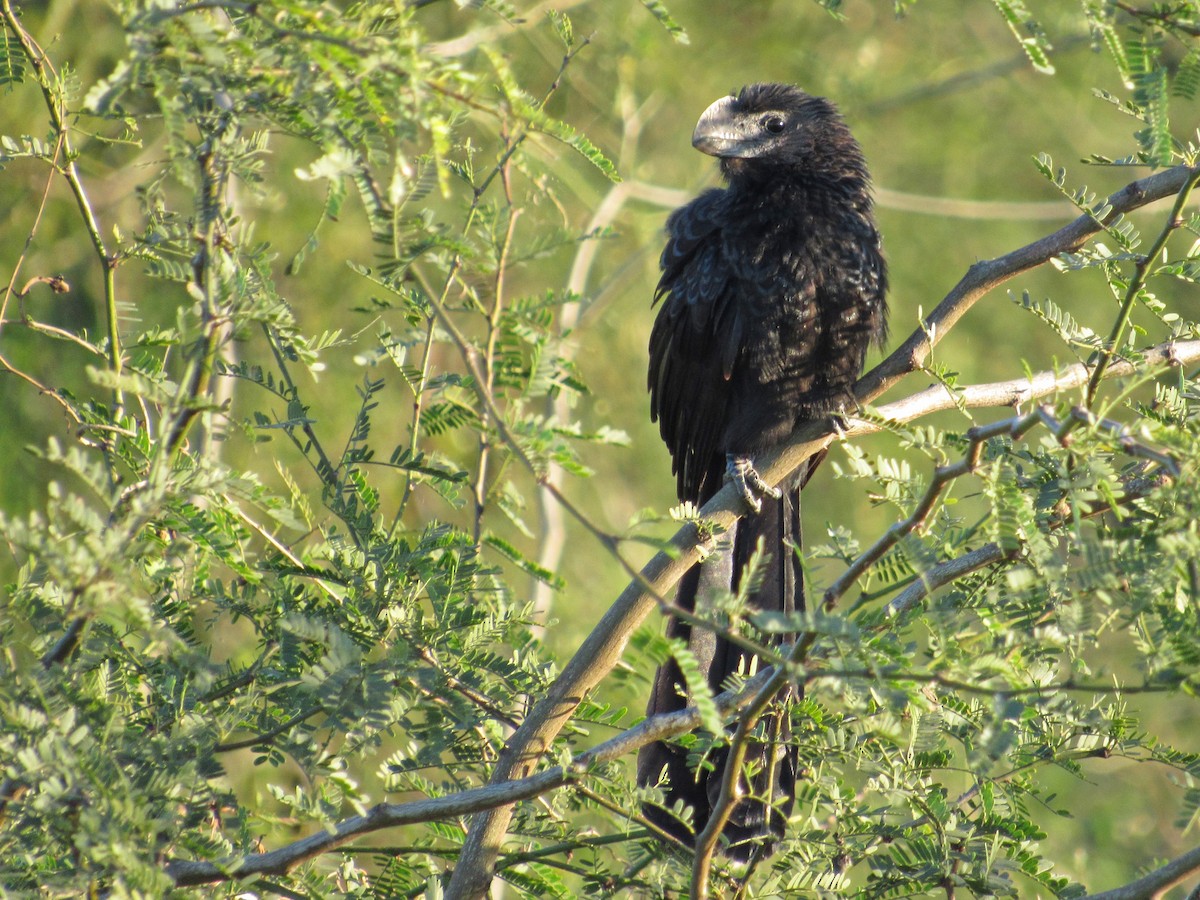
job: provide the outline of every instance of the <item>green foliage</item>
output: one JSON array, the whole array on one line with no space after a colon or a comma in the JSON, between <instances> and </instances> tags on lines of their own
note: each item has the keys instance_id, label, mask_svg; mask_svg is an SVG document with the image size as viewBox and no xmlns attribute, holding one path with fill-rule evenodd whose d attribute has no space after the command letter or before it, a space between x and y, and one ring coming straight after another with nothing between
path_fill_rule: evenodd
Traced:
<instances>
[{"instance_id":1,"label":"green foliage","mask_svg":"<svg viewBox=\"0 0 1200 900\"><path fill-rule=\"evenodd\" d=\"M585 274L599 246L638 260L637 219L604 218L605 198L654 198L633 144L676 129L635 111L625 70L643 58L681 53L690 79L715 24L675 15L657 0L627 4L634 37L623 47L612 6L540 13L536 3L114 2L111 41L38 38L43 10L2 0L0 163L12 203L3 253L11 271L0 306L0 367L14 423L0 444L7 466L35 471L36 500L0 508L7 581L0 618L0 891L12 894L170 896L187 864L211 863L212 896L440 896L467 836L468 815L431 813L241 884L229 869L394 804L455 797L486 784L508 740L551 687L580 633L601 617L610 584L636 570L638 543L664 546L642 493L668 473L616 454L640 414L585 386L594 377L641 391L643 363L620 344L622 311ZM1059 368L1059 357L1133 371L1114 386L1066 390L988 419L967 401L963 367L938 357L922 372L957 401L944 418L913 423L862 413L888 440L835 449L836 490L872 506L864 518L836 508L825 545L805 547L811 610L793 616L754 614L740 595L719 599L693 626L721 629L783 666L803 693L788 710L802 766L798 802L780 853L743 873L718 859L708 888L732 896L1081 896L1089 888L1058 835L1087 799L1122 780L1109 761L1152 763L1178 776L1167 820L1182 834L1200 819L1200 747L1140 702L1164 694L1181 720L1199 690L1200 392L1190 366L1163 372L1150 345L1195 338L1200 225L1183 192L1173 214L1121 215L1041 153L1032 172L1103 230L1053 261L1056 280L1012 292L1021 327L1045 340L1035 354L995 353L1005 379ZM627 745L617 757L581 753L636 726L650 665L675 658L703 727L673 736L696 764L733 739L733 725L686 645L644 631L613 676L577 703L536 771L564 765L564 786L516 806L496 875L525 896L675 895L689 887L693 861L642 818ZM1200 85L1196 3L1136 7L1094 0L1058 20L1014 0L977 4L999 36L1014 33L1041 86L1065 76L1051 34L1088 32L1109 67L1094 114L1136 124L1115 158L1091 155L1102 177L1196 161L1195 136L1172 130ZM924 58L939 11L897 0L906 31L910 56ZM929 264L915 227L888 233L891 258ZM558 502L574 518L567 559L546 555ZM675 518L712 540L718 531L688 505ZM581 596L549 618L543 589ZM626 536L603 525L608 506L635 522ZM633 293L644 310L654 275L640 271ZM601 363L579 357L586 341L602 344ZM818 10L820 28L846 27Z\"/></svg>"},{"instance_id":2,"label":"green foliage","mask_svg":"<svg viewBox=\"0 0 1200 900\"><path fill-rule=\"evenodd\" d=\"M1023 0L994 0L996 6L1034 68L1044 74L1054 74L1055 70L1049 56L1051 48L1043 29L1027 8Z\"/></svg>"}]
</instances>

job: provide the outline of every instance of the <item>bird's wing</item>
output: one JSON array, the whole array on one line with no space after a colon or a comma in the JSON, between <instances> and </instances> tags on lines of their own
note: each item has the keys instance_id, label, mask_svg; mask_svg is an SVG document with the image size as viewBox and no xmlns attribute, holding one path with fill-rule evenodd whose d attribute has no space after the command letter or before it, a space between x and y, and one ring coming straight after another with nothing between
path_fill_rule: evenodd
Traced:
<instances>
[{"instance_id":1,"label":"bird's wing","mask_svg":"<svg viewBox=\"0 0 1200 900\"><path fill-rule=\"evenodd\" d=\"M723 423L728 419L731 394L729 380L740 348L742 327L734 295L732 272L723 247L721 228L726 213L725 192L714 188L675 212L668 221L669 237L661 259L662 274L655 299L662 302L650 339L649 383L652 420L658 421L663 439L671 453L681 499L703 502L720 488L724 462Z\"/></svg>"}]
</instances>

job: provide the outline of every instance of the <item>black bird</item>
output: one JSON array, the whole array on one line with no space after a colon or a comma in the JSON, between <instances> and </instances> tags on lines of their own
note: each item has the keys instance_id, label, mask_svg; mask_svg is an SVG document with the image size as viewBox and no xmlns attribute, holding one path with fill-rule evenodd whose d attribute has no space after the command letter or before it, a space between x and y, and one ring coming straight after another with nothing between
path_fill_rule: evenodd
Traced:
<instances>
[{"instance_id":1,"label":"black bird","mask_svg":"<svg viewBox=\"0 0 1200 900\"><path fill-rule=\"evenodd\" d=\"M800 559L800 492L819 460L814 460L780 490L763 483L751 459L786 440L797 424L850 407L869 343L884 340L886 329L886 276L863 153L832 103L784 84L753 84L712 104L701 116L691 140L699 151L718 157L727 187L708 190L670 216L655 302L662 301L650 338L648 378L652 415L671 454L679 499L701 505L731 479L738 485L752 514L739 521L728 548L688 571L677 589L676 604L686 610L710 615L713 599L738 591L743 570L760 540L769 556L748 599L749 610L803 611L804 593ZM798 757L788 741L787 710L779 705L764 720L747 757L749 782L724 831L726 854L744 860L769 853L782 833L794 800ZM683 748L662 741L643 748L638 761L638 784L663 784L667 808L680 800L693 809L691 828L664 808L647 806L646 816L689 844L706 824L718 795L724 763L723 750L709 755L710 766L693 772ZM716 693L733 673L752 674L756 660L732 642L673 618L667 633L688 643ZM678 664L671 660L657 671L647 715L679 709L688 703Z\"/></svg>"}]
</instances>

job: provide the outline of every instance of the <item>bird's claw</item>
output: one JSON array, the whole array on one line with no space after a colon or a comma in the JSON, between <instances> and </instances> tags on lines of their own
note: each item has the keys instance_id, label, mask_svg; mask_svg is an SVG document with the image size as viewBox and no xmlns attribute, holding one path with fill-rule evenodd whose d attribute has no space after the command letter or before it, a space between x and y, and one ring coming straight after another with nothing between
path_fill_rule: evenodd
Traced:
<instances>
[{"instance_id":1,"label":"bird's claw","mask_svg":"<svg viewBox=\"0 0 1200 900\"><path fill-rule=\"evenodd\" d=\"M728 453L725 479L734 483L745 503L752 512L757 513L761 510L762 502L761 497L780 498L783 491L766 483L754 467L749 457Z\"/></svg>"}]
</instances>

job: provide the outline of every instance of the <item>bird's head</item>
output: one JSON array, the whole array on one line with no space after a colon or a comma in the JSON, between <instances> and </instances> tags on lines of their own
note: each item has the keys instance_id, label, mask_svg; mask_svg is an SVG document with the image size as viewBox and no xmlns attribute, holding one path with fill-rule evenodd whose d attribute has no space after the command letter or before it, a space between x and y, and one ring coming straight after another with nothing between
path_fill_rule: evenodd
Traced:
<instances>
[{"instance_id":1,"label":"bird's head","mask_svg":"<svg viewBox=\"0 0 1200 900\"><path fill-rule=\"evenodd\" d=\"M731 179L769 175L783 167L808 173L843 177L864 171L861 151L832 103L826 99L812 96L791 85L763 83L745 86L740 92L718 99L700 116L691 141L695 148L721 160L723 173Z\"/></svg>"}]
</instances>

